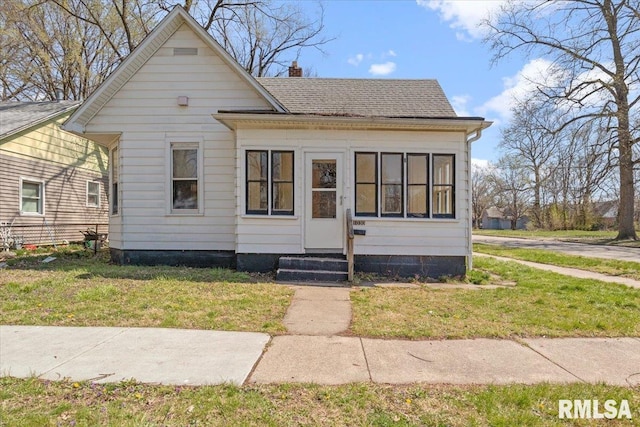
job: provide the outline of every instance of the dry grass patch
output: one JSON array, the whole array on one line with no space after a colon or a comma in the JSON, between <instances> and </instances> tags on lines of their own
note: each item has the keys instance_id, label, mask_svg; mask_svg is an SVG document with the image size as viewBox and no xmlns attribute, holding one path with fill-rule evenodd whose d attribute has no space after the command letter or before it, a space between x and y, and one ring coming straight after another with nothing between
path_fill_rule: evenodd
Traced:
<instances>
[{"instance_id":1,"label":"dry grass patch","mask_svg":"<svg viewBox=\"0 0 640 427\"><path fill-rule=\"evenodd\" d=\"M554 426L567 424L558 419L558 399L627 399L631 405L633 420L613 420L588 421L577 425L640 425L640 390L613 386L576 384L566 385L453 386L447 385L419 385L397 386L369 384L355 384L340 386L294 385L289 384L241 387L229 386L188 387L142 385L133 381L111 384L56 382L27 379L1 378L0 383L0 420L10 426L67 426L71 425L110 426L227 426L232 425L255 426L296 426L300 425L365 426L415 425L430 426Z\"/></svg>"}]
</instances>

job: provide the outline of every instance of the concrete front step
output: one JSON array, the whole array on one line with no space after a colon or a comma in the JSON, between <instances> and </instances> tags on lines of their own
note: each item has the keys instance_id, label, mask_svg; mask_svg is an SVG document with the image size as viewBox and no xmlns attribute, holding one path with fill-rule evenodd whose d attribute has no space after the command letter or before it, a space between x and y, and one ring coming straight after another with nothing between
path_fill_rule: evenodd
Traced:
<instances>
[{"instance_id":1,"label":"concrete front step","mask_svg":"<svg viewBox=\"0 0 640 427\"><path fill-rule=\"evenodd\" d=\"M317 270L284 269L280 267L277 271L276 280L280 281L293 282L343 282L348 280L348 273L339 271Z\"/></svg>"}]
</instances>

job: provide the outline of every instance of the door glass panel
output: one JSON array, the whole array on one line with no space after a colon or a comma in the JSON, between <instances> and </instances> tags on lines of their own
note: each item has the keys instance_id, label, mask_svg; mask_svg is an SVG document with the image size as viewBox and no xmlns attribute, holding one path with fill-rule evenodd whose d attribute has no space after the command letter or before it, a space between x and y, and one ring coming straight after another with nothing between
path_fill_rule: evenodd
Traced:
<instances>
[{"instance_id":1,"label":"door glass panel","mask_svg":"<svg viewBox=\"0 0 640 427\"><path fill-rule=\"evenodd\" d=\"M326 189L336 189L336 160L313 160L312 173L312 188L315 189L321 188Z\"/></svg>"},{"instance_id":2,"label":"door glass panel","mask_svg":"<svg viewBox=\"0 0 640 427\"><path fill-rule=\"evenodd\" d=\"M336 160L313 160L312 165L312 218L336 218L336 192L337 184L336 179L337 177Z\"/></svg>"},{"instance_id":3,"label":"door glass panel","mask_svg":"<svg viewBox=\"0 0 640 427\"><path fill-rule=\"evenodd\" d=\"M314 191L312 199L312 218L336 218L336 191Z\"/></svg>"}]
</instances>

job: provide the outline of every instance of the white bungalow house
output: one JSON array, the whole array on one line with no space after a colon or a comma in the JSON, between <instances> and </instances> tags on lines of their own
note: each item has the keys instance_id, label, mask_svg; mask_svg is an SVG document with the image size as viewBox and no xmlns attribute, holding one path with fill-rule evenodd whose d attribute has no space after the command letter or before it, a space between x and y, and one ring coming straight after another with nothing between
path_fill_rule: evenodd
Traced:
<instances>
[{"instance_id":1,"label":"white bungalow house","mask_svg":"<svg viewBox=\"0 0 640 427\"><path fill-rule=\"evenodd\" d=\"M240 270L262 271L275 269L281 256L345 255L346 251L346 213L350 210L359 233L354 239L355 269L387 274L440 276L462 274L471 263L470 146L491 123L479 117L457 117L436 80L281 78L252 78L181 7L176 7L65 123L64 128L107 146L110 152L110 243L112 259L122 264L159 263L236 267ZM289 74L300 75L296 63Z\"/></svg>"}]
</instances>

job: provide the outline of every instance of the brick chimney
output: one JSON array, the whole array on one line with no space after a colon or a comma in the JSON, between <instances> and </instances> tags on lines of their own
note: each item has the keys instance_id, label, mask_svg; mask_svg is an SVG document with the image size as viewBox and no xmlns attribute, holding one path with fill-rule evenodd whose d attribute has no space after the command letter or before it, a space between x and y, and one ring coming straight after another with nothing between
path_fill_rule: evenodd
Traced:
<instances>
[{"instance_id":1,"label":"brick chimney","mask_svg":"<svg viewBox=\"0 0 640 427\"><path fill-rule=\"evenodd\" d=\"M289 68L289 77L302 77L302 69L298 66L297 61L292 61L292 65Z\"/></svg>"}]
</instances>

